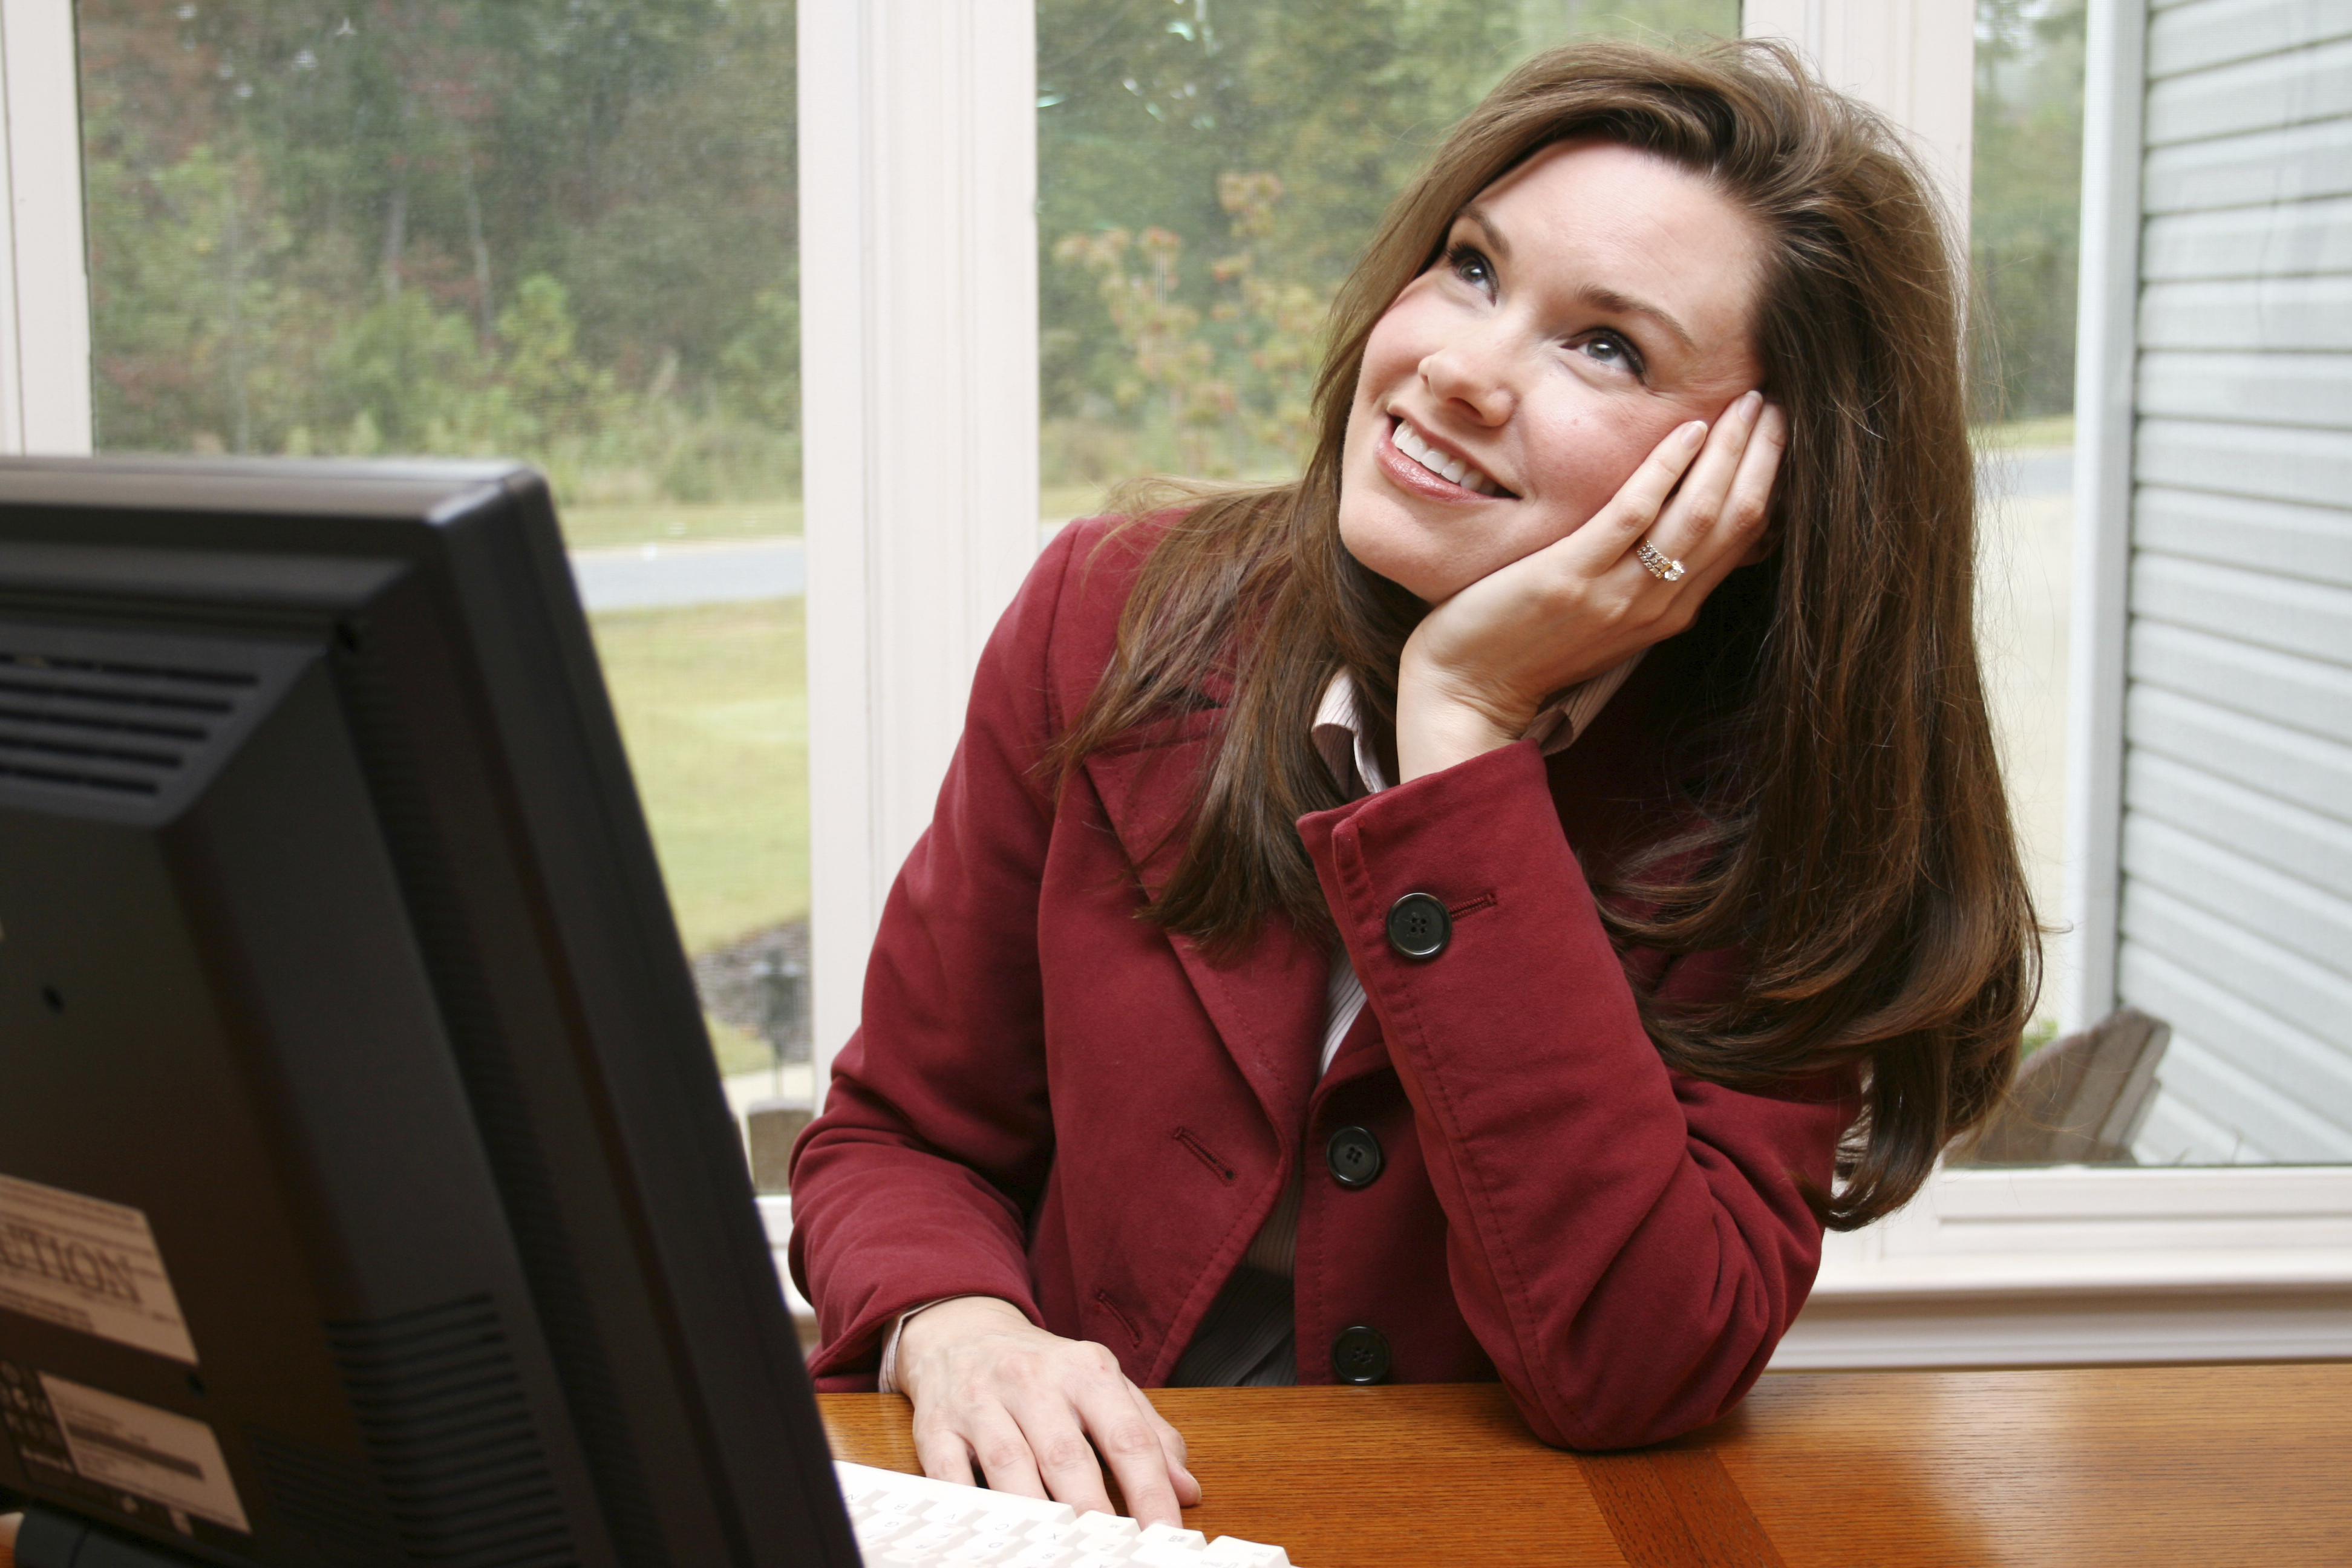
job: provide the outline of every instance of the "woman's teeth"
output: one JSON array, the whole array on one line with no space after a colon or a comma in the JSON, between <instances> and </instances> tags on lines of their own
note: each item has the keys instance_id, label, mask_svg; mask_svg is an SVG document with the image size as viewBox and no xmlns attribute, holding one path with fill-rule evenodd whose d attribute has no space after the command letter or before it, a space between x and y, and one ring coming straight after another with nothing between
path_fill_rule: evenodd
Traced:
<instances>
[{"instance_id":1,"label":"woman's teeth","mask_svg":"<svg viewBox=\"0 0 2352 1568\"><path fill-rule=\"evenodd\" d=\"M1459 459L1439 452L1420 437L1408 424L1401 419L1395 423L1392 438L1397 447L1426 469L1476 493L1493 495L1500 493L1500 486L1481 470Z\"/></svg>"}]
</instances>

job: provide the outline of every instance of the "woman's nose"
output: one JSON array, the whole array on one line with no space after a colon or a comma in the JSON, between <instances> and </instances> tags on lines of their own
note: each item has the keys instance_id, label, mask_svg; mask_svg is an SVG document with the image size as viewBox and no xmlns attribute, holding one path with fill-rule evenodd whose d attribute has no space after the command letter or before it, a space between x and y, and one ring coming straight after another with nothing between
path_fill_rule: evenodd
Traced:
<instances>
[{"instance_id":1,"label":"woman's nose","mask_svg":"<svg viewBox=\"0 0 2352 1568\"><path fill-rule=\"evenodd\" d=\"M1453 339L1426 354L1419 368L1425 384L1438 400L1459 406L1482 424L1499 425L1507 419L1515 401L1505 352L1487 333L1467 332Z\"/></svg>"}]
</instances>

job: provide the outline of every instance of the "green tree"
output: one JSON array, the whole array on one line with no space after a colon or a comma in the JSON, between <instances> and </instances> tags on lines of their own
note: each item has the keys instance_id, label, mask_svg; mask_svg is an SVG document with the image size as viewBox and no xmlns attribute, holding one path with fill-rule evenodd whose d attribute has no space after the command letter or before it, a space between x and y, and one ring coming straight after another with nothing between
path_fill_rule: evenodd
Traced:
<instances>
[{"instance_id":1,"label":"green tree","mask_svg":"<svg viewBox=\"0 0 2352 1568\"><path fill-rule=\"evenodd\" d=\"M547 463L571 494L771 498L796 488L798 381L793 6L785 0L79 0L100 442L107 448L278 450L502 450Z\"/></svg>"},{"instance_id":2,"label":"green tree","mask_svg":"<svg viewBox=\"0 0 2352 1568\"><path fill-rule=\"evenodd\" d=\"M2067 413L2073 403L2085 22L2082 0L1978 0L1978 42L1970 248L1979 306L1972 344L1975 415L1980 420L2017 419Z\"/></svg>"},{"instance_id":3,"label":"green tree","mask_svg":"<svg viewBox=\"0 0 2352 1568\"><path fill-rule=\"evenodd\" d=\"M1142 467L1193 468L1209 447L1206 472L1276 472L1297 460L1327 303L1393 196L1419 169L1448 128L1522 57L1583 33L1737 31L1737 0L1042 0L1038 9L1041 369L1048 482L1112 479ZM1139 333L1135 289L1148 283L1162 323L1183 321L1190 360L1171 356L1165 332ZM1110 286L1111 249L1123 243L1124 280ZM1169 237L1150 250L1137 237L1155 230ZM1141 382L1160 386L1160 396L1137 396Z\"/></svg>"}]
</instances>

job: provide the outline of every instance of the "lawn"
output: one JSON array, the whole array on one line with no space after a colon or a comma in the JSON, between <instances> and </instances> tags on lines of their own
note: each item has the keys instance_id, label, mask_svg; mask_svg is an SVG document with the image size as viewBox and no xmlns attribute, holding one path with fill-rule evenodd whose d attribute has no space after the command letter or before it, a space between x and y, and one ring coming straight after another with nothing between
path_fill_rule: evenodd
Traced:
<instances>
[{"instance_id":1,"label":"lawn","mask_svg":"<svg viewBox=\"0 0 2352 1568\"><path fill-rule=\"evenodd\" d=\"M808 914L807 715L803 601L791 600L595 615L591 626L687 950L698 953ZM739 1073L770 1063L768 1047L713 1018L708 1020L721 1070Z\"/></svg>"},{"instance_id":2,"label":"lawn","mask_svg":"<svg viewBox=\"0 0 2352 1568\"><path fill-rule=\"evenodd\" d=\"M593 633L682 934L689 951L698 952L808 913L807 715L802 601L794 600L611 613L592 616Z\"/></svg>"},{"instance_id":3,"label":"lawn","mask_svg":"<svg viewBox=\"0 0 2352 1568\"><path fill-rule=\"evenodd\" d=\"M559 510L566 546L572 550L682 541L739 540L801 534L803 514L800 500L796 500L751 503L698 504L667 502L602 506L566 502Z\"/></svg>"},{"instance_id":4,"label":"lawn","mask_svg":"<svg viewBox=\"0 0 2352 1568\"><path fill-rule=\"evenodd\" d=\"M2070 414L1973 426L1970 432L1971 443L1980 455L1991 452L2008 452L2073 446L2074 438L2074 417Z\"/></svg>"}]
</instances>

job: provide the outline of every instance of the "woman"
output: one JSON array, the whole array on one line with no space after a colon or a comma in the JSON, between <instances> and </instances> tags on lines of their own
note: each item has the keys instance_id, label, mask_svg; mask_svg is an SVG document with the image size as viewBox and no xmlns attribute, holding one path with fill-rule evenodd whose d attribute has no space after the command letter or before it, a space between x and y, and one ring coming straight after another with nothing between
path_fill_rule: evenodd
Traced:
<instances>
[{"instance_id":1,"label":"woman","mask_svg":"<svg viewBox=\"0 0 2352 1568\"><path fill-rule=\"evenodd\" d=\"M1882 128L1765 45L1684 57L1615 45L1559 50L1522 67L1466 120L1391 212L1335 306L1318 447L1297 484L1202 498L1140 522L1074 526L1045 552L987 650L936 820L892 892L869 971L863 1023L796 1157L794 1268L820 1310L827 1384L905 1390L929 1473L1104 1507L1098 1451L1139 1520L1170 1519L1199 1491L1138 1384L1500 1379L1540 1437L1575 1447L1647 1443L1710 1421L1741 1397L1804 1300L1826 1225L1856 1226L1896 1208L2005 1086L2033 986L2032 929L1971 643L1972 510L1952 265L1918 174Z\"/></svg>"}]
</instances>

